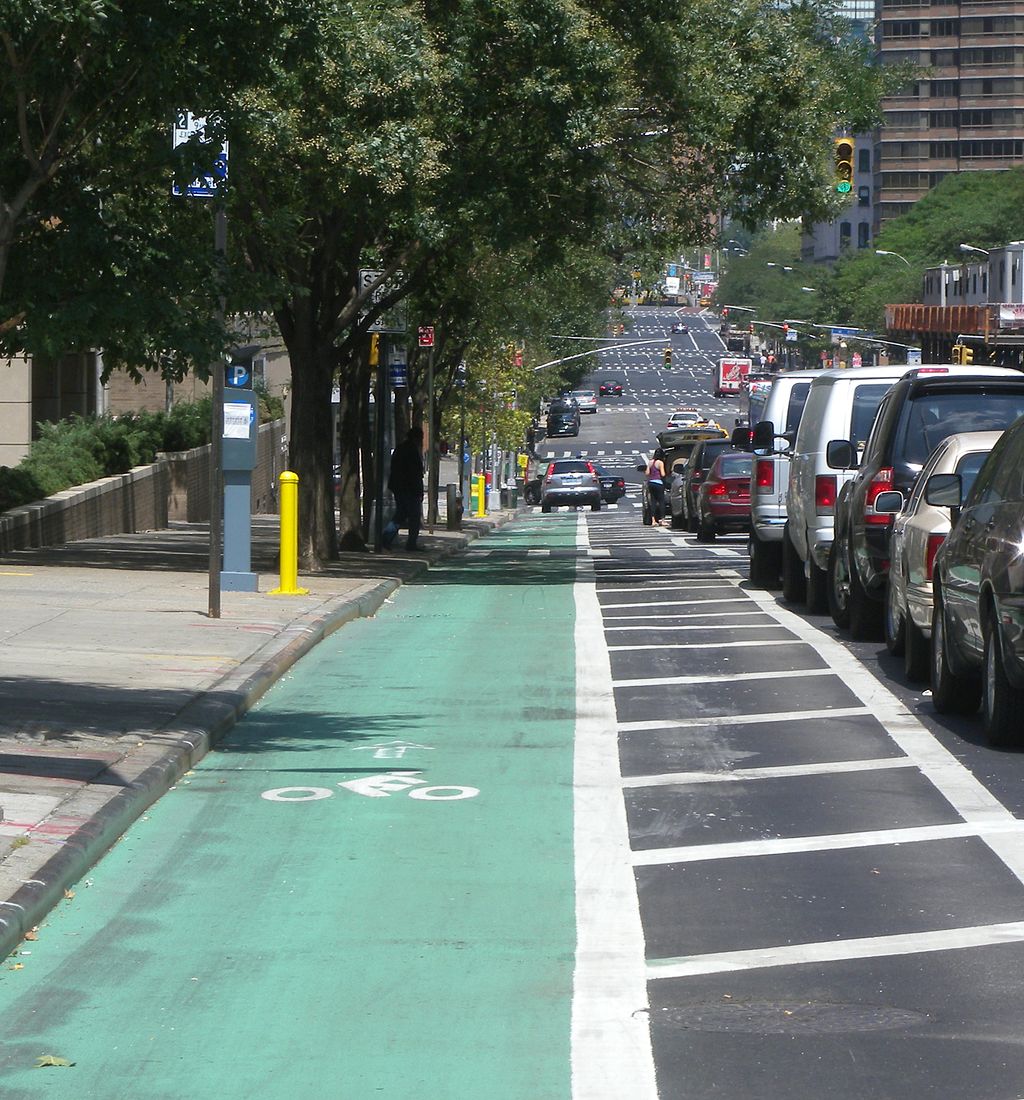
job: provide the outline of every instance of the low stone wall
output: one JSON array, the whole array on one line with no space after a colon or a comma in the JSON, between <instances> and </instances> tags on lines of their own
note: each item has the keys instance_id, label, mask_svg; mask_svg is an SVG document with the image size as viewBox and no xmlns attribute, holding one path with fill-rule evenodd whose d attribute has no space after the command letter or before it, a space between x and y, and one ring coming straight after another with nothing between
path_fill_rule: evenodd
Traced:
<instances>
[{"instance_id":1,"label":"low stone wall","mask_svg":"<svg viewBox=\"0 0 1024 1100\"><path fill-rule=\"evenodd\" d=\"M164 528L173 520L200 522L209 519L209 446L182 452L161 454L152 465L137 467L125 474L112 476L0 514L0 553L63 544L83 539ZM285 468L284 420L260 425L257 447L258 463L252 477L252 507L254 513L276 513L278 476Z\"/></svg>"}]
</instances>

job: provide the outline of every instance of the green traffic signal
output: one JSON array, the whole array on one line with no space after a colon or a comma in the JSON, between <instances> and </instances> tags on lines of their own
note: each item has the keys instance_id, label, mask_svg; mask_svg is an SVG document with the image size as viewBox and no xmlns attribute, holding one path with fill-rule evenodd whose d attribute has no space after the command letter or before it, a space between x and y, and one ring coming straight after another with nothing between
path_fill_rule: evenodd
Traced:
<instances>
[{"instance_id":1,"label":"green traffic signal","mask_svg":"<svg viewBox=\"0 0 1024 1100\"><path fill-rule=\"evenodd\" d=\"M834 169L835 189L837 193L845 195L851 193L853 186L854 164L854 141L850 138L843 137L834 139Z\"/></svg>"}]
</instances>

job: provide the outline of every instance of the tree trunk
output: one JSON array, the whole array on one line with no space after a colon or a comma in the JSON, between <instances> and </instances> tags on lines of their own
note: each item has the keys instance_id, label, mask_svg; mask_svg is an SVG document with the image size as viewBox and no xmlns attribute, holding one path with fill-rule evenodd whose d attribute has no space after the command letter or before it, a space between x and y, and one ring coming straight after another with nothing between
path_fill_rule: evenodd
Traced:
<instances>
[{"instance_id":1,"label":"tree trunk","mask_svg":"<svg viewBox=\"0 0 1024 1100\"><path fill-rule=\"evenodd\" d=\"M322 569L325 562L338 558L338 549L334 518L332 414L332 392L334 368L334 352L329 343L321 340L313 325L298 319L289 329L286 341L291 363L291 420L289 446L289 467L299 477L299 555L302 568L314 572Z\"/></svg>"}]
</instances>

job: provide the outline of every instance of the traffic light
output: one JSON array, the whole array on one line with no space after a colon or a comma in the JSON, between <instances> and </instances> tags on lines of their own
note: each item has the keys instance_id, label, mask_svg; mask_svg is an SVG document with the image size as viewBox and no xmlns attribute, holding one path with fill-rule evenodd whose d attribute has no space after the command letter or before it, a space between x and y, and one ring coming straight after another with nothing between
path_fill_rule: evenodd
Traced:
<instances>
[{"instance_id":1,"label":"traffic light","mask_svg":"<svg viewBox=\"0 0 1024 1100\"><path fill-rule=\"evenodd\" d=\"M729 314L728 307L724 307L722 311L721 315L723 319L727 319Z\"/></svg>"},{"instance_id":2,"label":"traffic light","mask_svg":"<svg viewBox=\"0 0 1024 1100\"><path fill-rule=\"evenodd\" d=\"M788 335L789 327L788 323L782 323L782 330L784 337Z\"/></svg>"},{"instance_id":3,"label":"traffic light","mask_svg":"<svg viewBox=\"0 0 1024 1100\"><path fill-rule=\"evenodd\" d=\"M666 369L671 368L671 363L672 353L671 348L666 348L664 351L664 366Z\"/></svg>"},{"instance_id":4,"label":"traffic light","mask_svg":"<svg viewBox=\"0 0 1024 1100\"><path fill-rule=\"evenodd\" d=\"M850 194L853 188L854 166L854 143L853 138L834 138L834 184L836 192L843 195Z\"/></svg>"},{"instance_id":5,"label":"traffic light","mask_svg":"<svg viewBox=\"0 0 1024 1100\"><path fill-rule=\"evenodd\" d=\"M371 333L370 342L368 364L375 367L379 365L379 333Z\"/></svg>"},{"instance_id":6,"label":"traffic light","mask_svg":"<svg viewBox=\"0 0 1024 1100\"><path fill-rule=\"evenodd\" d=\"M966 350L963 345L957 343L952 346L952 360L953 364L961 364L963 360L962 357L964 351Z\"/></svg>"},{"instance_id":7,"label":"traffic light","mask_svg":"<svg viewBox=\"0 0 1024 1100\"><path fill-rule=\"evenodd\" d=\"M964 365L969 365L973 364L974 352L970 346L962 345L961 348L961 363Z\"/></svg>"}]
</instances>

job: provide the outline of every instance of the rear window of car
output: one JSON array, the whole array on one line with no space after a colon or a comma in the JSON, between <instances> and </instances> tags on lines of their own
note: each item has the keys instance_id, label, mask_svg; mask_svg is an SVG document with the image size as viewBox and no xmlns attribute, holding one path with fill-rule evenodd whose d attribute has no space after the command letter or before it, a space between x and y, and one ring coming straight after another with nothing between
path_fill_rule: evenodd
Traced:
<instances>
[{"instance_id":1,"label":"rear window of car","mask_svg":"<svg viewBox=\"0 0 1024 1100\"><path fill-rule=\"evenodd\" d=\"M962 482L962 495L964 499L973 486L981 467L989 455L988 451L968 453L962 456L957 465L955 472L961 475Z\"/></svg>"},{"instance_id":2,"label":"rear window of car","mask_svg":"<svg viewBox=\"0 0 1024 1100\"><path fill-rule=\"evenodd\" d=\"M588 462L581 460L559 460L552 464L552 473L554 474L582 472L586 473L590 472L590 466Z\"/></svg>"},{"instance_id":3,"label":"rear window of car","mask_svg":"<svg viewBox=\"0 0 1024 1100\"><path fill-rule=\"evenodd\" d=\"M858 448L862 448L866 442L880 404L885 395L891 387L891 383L873 384L863 384L856 387L854 392L851 425L851 439ZM959 431L968 429L953 429Z\"/></svg>"},{"instance_id":4,"label":"rear window of car","mask_svg":"<svg viewBox=\"0 0 1024 1100\"><path fill-rule=\"evenodd\" d=\"M792 389L786 411L785 432L795 432L798 427L810 390L810 381L795 384Z\"/></svg>"},{"instance_id":5,"label":"rear window of car","mask_svg":"<svg viewBox=\"0 0 1024 1100\"><path fill-rule=\"evenodd\" d=\"M714 442L705 444L700 456L699 464L702 469L707 470L722 453L729 450L732 447L731 440L723 440L720 442Z\"/></svg>"},{"instance_id":6,"label":"rear window of car","mask_svg":"<svg viewBox=\"0 0 1024 1100\"><path fill-rule=\"evenodd\" d=\"M1003 430L1024 413L1024 390L981 390L973 392L949 389L923 393L907 403L902 429L897 436L895 452L909 465L922 466L937 445L951 435L965 432Z\"/></svg>"},{"instance_id":7,"label":"rear window of car","mask_svg":"<svg viewBox=\"0 0 1024 1100\"><path fill-rule=\"evenodd\" d=\"M746 454L722 455L718 465L719 476L725 478L745 477L750 475L752 466L752 457Z\"/></svg>"},{"instance_id":8,"label":"rear window of car","mask_svg":"<svg viewBox=\"0 0 1024 1100\"><path fill-rule=\"evenodd\" d=\"M577 405L568 403L564 401L558 401L551 404L549 409L549 413L556 414L571 414L575 409Z\"/></svg>"}]
</instances>

